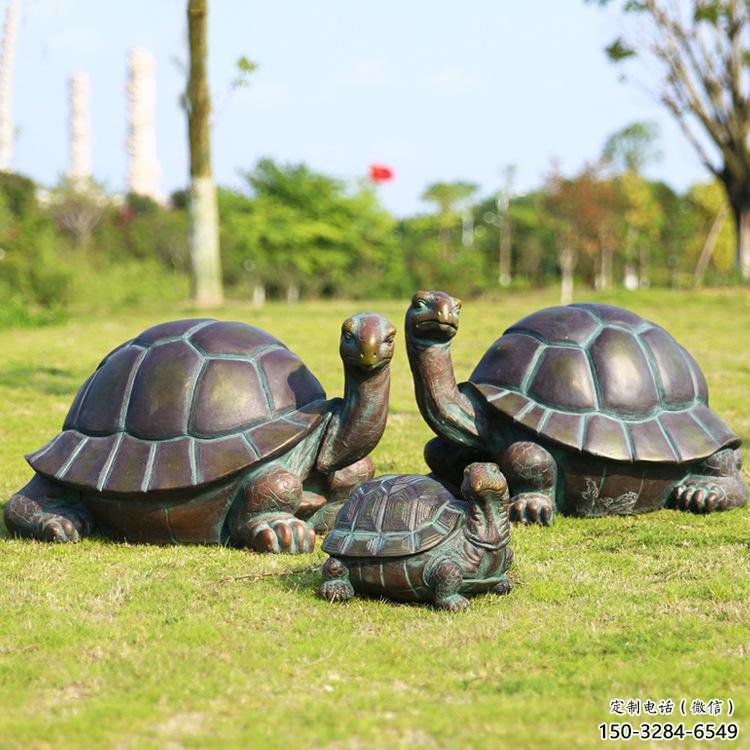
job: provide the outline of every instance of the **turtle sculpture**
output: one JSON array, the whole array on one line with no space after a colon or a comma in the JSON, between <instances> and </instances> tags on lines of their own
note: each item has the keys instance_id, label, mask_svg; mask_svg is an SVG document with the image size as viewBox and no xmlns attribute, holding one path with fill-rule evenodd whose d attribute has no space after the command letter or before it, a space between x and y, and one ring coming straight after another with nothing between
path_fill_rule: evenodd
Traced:
<instances>
[{"instance_id":1,"label":"turtle sculpture","mask_svg":"<svg viewBox=\"0 0 750 750\"><path fill-rule=\"evenodd\" d=\"M442 291L417 292L406 315L407 347L420 413L438 436L425 445L425 460L436 475L455 485L465 464L479 460L496 460L507 479L511 494L510 520L549 525L556 511L583 516L639 513L669 506L698 513L744 506L748 491L740 476L741 461L740 440L709 407L706 381L693 357L663 329L627 310L610 305L585 303L544 309L527 316L506 330L484 354L467 382L456 385L450 347L458 326L461 302Z\"/></svg>"},{"instance_id":2,"label":"turtle sculpture","mask_svg":"<svg viewBox=\"0 0 750 750\"><path fill-rule=\"evenodd\" d=\"M344 321L339 345L345 373L345 397L328 400L320 383L294 353L267 332L245 324L204 319L182 320L156 325L111 352L79 390L59 435L26 458L37 474L5 504L4 517L9 532L50 541L76 541L94 531L113 538L156 543L222 543L271 552L310 552L315 544L315 526L324 530L351 489L374 474L369 452L376 446L385 428L395 330L384 317L365 312Z\"/></svg>"},{"instance_id":3,"label":"turtle sculpture","mask_svg":"<svg viewBox=\"0 0 750 750\"><path fill-rule=\"evenodd\" d=\"M461 491L466 502L459 499L436 479L417 475L385 475L366 482L353 492L339 512L333 529L324 540L323 549L331 555L322 568L324 580L318 594L332 602L350 599L355 592L403 601L431 602L440 609L455 611L468 607L467 595L488 592L508 594L512 582L503 574L512 562L512 550L508 547L510 526L508 511L509 497L507 484L496 464L474 463L465 468Z\"/></svg>"}]
</instances>

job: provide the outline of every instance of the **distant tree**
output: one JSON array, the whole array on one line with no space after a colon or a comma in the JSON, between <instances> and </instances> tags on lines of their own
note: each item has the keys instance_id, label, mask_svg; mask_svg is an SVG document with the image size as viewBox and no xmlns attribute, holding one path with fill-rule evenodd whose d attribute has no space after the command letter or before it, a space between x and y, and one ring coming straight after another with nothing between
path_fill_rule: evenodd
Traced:
<instances>
[{"instance_id":1,"label":"distant tree","mask_svg":"<svg viewBox=\"0 0 750 750\"><path fill-rule=\"evenodd\" d=\"M440 242L443 257L447 259L450 255L451 243L451 231L458 220L458 207L462 204L466 204L475 194L478 188L477 184L461 181L453 182L438 182L428 186L422 195L422 199L436 205Z\"/></svg>"},{"instance_id":2,"label":"distant tree","mask_svg":"<svg viewBox=\"0 0 750 750\"><path fill-rule=\"evenodd\" d=\"M611 256L611 249L615 240L615 226L617 194L611 181L603 178L600 165L588 165L575 178L565 178L555 169L546 181L546 208L549 226L555 235L561 275L561 300L564 305L573 299L574 273L581 255L589 259L599 257L599 264Z\"/></svg>"},{"instance_id":3,"label":"distant tree","mask_svg":"<svg viewBox=\"0 0 750 750\"><path fill-rule=\"evenodd\" d=\"M58 186L48 194L48 211L60 228L66 231L72 236L76 250L89 250L92 234L101 221L107 207L108 199L102 187L92 180L79 178L72 179L67 177L62 179Z\"/></svg>"},{"instance_id":4,"label":"distant tree","mask_svg":"<svg viewBox=\"0 0 750 750\"><path fill-rule=\"evenodd\" d=\"M658 125L650 122L634 122L611 135L606 141L602 155L603 163L614 172L614 180L620 202L617 209L621 214L621 245L624 249L627 267L632 268L637 261L638 271L637 280L640 287L650 286L651 245L660 229L662 213L649 183L641 174L645 165L661 156L656 144L658 136ZM603 261L599 287L604 288L611 286L612 258L610 253L607 265Z\"/></svg>"},{"instance_id":5,"label":"distant tree","mask_svg":"<svg viewBox=\"0 0 750 750\"><path fill-rule=\"evenodd\" d=\"M617 171L622 172L628 171L640 174L648 162L659 160L662 155L656 144L659 136L659 129L657 124L653 122L634 122L617 131L608 137L603 148L602 159Z\"/></svg>"},{"instance_id":6,"label":"distant tree","mask_svg":"<svg viewBox=\"0 0 750 750\"><path fill-rule=\"evenodd\" d=\"M365 185L352 190L340 180L315 172L303 164L281 164L269 159L261 159L253 170L245 174L250 195L221 190L220 207L227 283L262 288L272 294L294 302L300 295L345 295L353 297L401 294L408 291L401 254L397 245L394 219L378 202L376 194Z\"/></svg>"},{"instance_id":7,"label":"distant tree","mask_svg":"<svg viewBox=\"0 0 750 750\"><path fill-rule=\"evenodd\" d=\"M654 82L655 93L674 118L706 167L723 185L733 212L737 233L736 263L744 281L750 282L750 101L750 3L746 0L691 0L681 3L664 0L622 0L622 11L639 18L638 35L631 40L619 36L607 49L610 60L621 62L638 57L646 61L649 80ZM611 0L587 0L602 5L610 4Z\"/></svg>"},{"instance_id":8,"label":"distant tree","mask_svg":"<svg viewBox=\"0 0 750 750\"><path fill-rule=\"evenodd\" d=\"M207 0L188 0L187 12L189 39L190 65L185 102L188 116L191 185L189 206L190 220L189 238L194 302L200 307L210 307L220 305L223 300L217 197L211 164L210 141L210 115L211 107L207 76Z\"/></svg>"}]
</instances>

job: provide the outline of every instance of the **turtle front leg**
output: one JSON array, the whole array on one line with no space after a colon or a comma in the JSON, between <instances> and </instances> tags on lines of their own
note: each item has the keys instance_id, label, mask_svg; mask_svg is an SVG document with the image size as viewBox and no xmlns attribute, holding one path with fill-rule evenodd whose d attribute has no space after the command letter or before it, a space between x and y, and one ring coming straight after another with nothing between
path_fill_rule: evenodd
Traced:
<instances>
[{"instance_id":1,"label":"turtle front leg","mask_svg":"<svg viewBox=\"0 0 750 750\"><path fill-rule=\"evenodd\" d=\"M52 542L77 542L91 533L93 526L91 515L85 506L74 497L75 493L36 473L31 481L10 498L4 507L4 520L6 527L11 534Z\"/></svg>"},{"instance_id":2,"label":"turtle front leg","mask_svg":"<svg viewBox=\"0 0 750 750\"><path fill-rule=\"evenodd\" d=\"M747 502L748 490L740 475L742 463L741 450L724 449L714 454L695 466L687 477L674 488L667 505L671 507L696 513L705 513L730 509L743 506Z\"/></svg>"},{"instance_id":3,"label":"turtle front leg","mask_svg":"<svg viewBox=\"0 0 750 750\"><path fill-rule=\"evenodd\" d=\"M346 566L341 561L334 557L330 557L323 566L322 570L323 578L323 582L318 591L319 596L331 602L338 601L345 601L354 597L354 589L349 579L348 570Z\"/></svg>"},{"instance_id":4,"label":"turtle front leg","mask_svg":"<svg viewBox=\"0 0 750 750\"><path fill-rule=\"evenodd\" d=\"M430 569L425 577L425 582L432 592L432 602L437 607L452 612L456 612L468 608L469 604L468 599L459 593L463 580L463 572L460 566L454 561L446 559L438 562Z\"/></svg>"},{"instance_id":5,"label":"turtle front leg","mask_svg":"<svg viewBox=\"0 0 750 750\"><path fill-rule=\"evenodd\" d=\"M511 520L531 524L550 525L553 519L556 506L555 498L557 478L557 465L550 453L540 445L532 442L519 441L510 445L503 454L501 461L501 468L507 479L511 494L509 515Z\"/></svg>"},{"instance_id":6,"label":"turtle front leg","mask_svg":"<svg viewBox=\"0 0 750 750\"><path fill-rule=\"evenodd\" d=\"M230 541L234 544L248 547L258 552L281 553L308 553L313 551L315 544L315 532L312 526L294 515L301 503L303 494L302 482L297 475L282 469L271 469L267 473L250 480L243 490L244 506L233 522L230 531Z\"/></svg>"}]
</instances>

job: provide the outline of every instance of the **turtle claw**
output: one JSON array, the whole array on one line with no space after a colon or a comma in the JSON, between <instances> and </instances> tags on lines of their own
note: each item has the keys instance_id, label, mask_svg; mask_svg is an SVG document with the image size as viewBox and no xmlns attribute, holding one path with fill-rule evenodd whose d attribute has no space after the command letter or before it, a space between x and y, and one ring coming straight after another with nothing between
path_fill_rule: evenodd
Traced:
<instances>
[{"instance_id":1,"label":"turtle claw","mask_svg":"<svg viewBox=\"0 0 750 750\"><path fill-rule=\"evenodd\" d=\"M319 596L331 602L340 602L350 600L354 595L354 590L352 584L347 580L341 578L336 580L328 580L323 582L318 591Z\"/></svg>"},{"instance_id":2,"label":"turtle claw","mask_svg":"<svg viewBox=\"0 0 750 750\"><path fill-rule=\"evenodd\" d=\"M60 543L76 543L80 541L80 535L73 522L62 516L52 515L42 523L40 533L40 538L45 541Z\"/></svg>"},{"instance_id":3,"label":"turtle claw","mask_svg":"<svg viewBox=\"0 0 750 750\"><path fill-rule=\"evenodd\" d=\"M725 494L714 482L700 481L695 481L679 485L675 488L670 505L679 509L695 513L706 513L723 509Z\"/></svg>"},{"instance_id":4,"label":"turtle claw","mask_svg":"<svg viewBox=\"0 0 750 750\"><path fill-rule=\"evenodd\" d=\"M492 588L492 592L499 596L503 596L509 594L512 589L513 584L510 578L505 578L500 581Z\"/></svg>"},{"instance_id":5,"label":"turtle claw","mask_svg":"<svg viewBox=\"0 0 750 750\"><path fill-rule=\"evenodd\" d=\"M309 524L289 514L266 514L248 523L244 536L246 545L257 552L266 553L289 553L296 554L313 552L315 544L315 531Z\"/></svg>"},{"instance_id":6,"label":"turtle claw","mask_svg":"<svg viewBox=\"0 0 750 750\"><path fill-rule=\"evenodd\" d=\"M544 526L550 526L554 515L550 500L547 496L539 493L528 492L519 494L512 498L509 513L511 521L521 522L527 525L532 524L538 524Z\"/></svg>"},{"instance_id":7,"label":"turtle claw","mask_svg":"<svg viewBox=\"0 0 750 750\"><path fill-rule=\"evenodd\" d=\"M467 609L469 606L469 602L467 598L459 594L455 594L435 601L435 606L440 609L455 613Z\"/></svg>"}]
</instances>

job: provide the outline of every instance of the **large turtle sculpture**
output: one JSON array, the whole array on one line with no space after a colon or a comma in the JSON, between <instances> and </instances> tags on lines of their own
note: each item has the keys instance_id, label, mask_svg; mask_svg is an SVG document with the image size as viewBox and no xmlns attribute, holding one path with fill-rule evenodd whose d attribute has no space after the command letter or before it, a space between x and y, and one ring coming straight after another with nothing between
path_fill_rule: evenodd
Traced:
<instances>
[{"instance_id":1,"label":"large turtle sculpture","mask_svg":"<svg viewBox=\"0 0 750 750\"><path fill-rule=\"evenodd\" d=\"M57 437L26 458L37 474L5 504L4 519L9 532L42 540L75 541L93 532L119 539L158 543L226 543L269 552L311 552L315 543L315 525L324 530L351 489L374 474L369 454L382 436L386 420L395 329L384 317L364 312L344 321L339 345L345 373L345 397L328 400L320 382L284 344L263 330L241 323L204 319L182 320L156 325L111 352L82 386Z\"/></svg>"},{"instance_id":2,"label":"large turtle sculpture","mask_svg":"<svg viewBox=\"0 0 750 750\"><path fill-rule=\"evenodd\" d=\"M406 315L407 348L420 412L438 437L425 445L425 459L435 475L456 484L465 465L476 460L495 460L507 478L511 493L511 520L549 525L556 511L583 516L639 513L669 506L698 513L744 506L748 493L740 475L741 462L740 439L709 407L706 381L693 357L663 329L620 307L587 303L544 309L521 319L491 345L466 382L456 385L450 348L458 327L461 302L443 291L417 292Z\"/></svg>"},{"instance_id":3,"label":"large turtle sculpture","mask_svg":"<svg viewBox=\"0 0 750 750\"><path fill-rule=\"evenodd\" d=\"M318 594L331 601L345 601L357 593L372 596L381 596L400 601L429 602L442 609L456 612L469 606L466 596L490 591L503 595L511 590L511 580L504 575L512 560L512 550L508 547L510 528L508 512L509 495L506 480L494 463L473 463L465 469L461 490L465 503L434 478L416 475L385 475L366 482L353 492L339 512L333 529L324 540L323 549L331 555L322 568L324 580Z\"/></svg>"}]
</instances>

